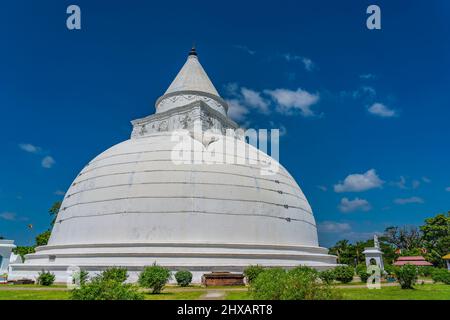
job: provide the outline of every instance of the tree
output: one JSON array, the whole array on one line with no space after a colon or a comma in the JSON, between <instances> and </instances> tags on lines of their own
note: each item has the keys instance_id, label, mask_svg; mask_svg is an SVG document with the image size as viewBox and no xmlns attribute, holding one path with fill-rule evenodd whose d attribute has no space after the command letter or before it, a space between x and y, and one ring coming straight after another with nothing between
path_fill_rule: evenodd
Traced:
<instances>
[{"instance_id":1,"label":"tree","mask_svg":"<svg viewBox=\"0 0 450 320\"><path fill-rule=\"evenodd\" d=\"M0 240L6 239L2 236L0 236Z\"/></svg>"},{"instance_id":2,"label":"tree","mask_svg":"<svg viewBox=\"0 0 450 320\"><path fill-rule=\"evenodd\" d=\"M60 209L62 202L60 201L56 201L58 202L54 202L52 206L49 210L49 213L52 218L51 224L52 228L53 226L56 221L57 215Z\"/></svg>"},{"instance_id":3,"label":"tree","mask_svg":"<svg viewBox=\"0 0 450 320\"><path fill-rule=\"evenodd\" d=\"M427 259L431 262L436 266L440 267L444 267L444 262L441 257L450 252L450 211L446 214L439 214L434 217L425 220L425 225L421 226L420 229L423 235L422 237L423 239L424 245L427 250Z\"/></svg>"},{"instance_id":4,"label":"tree","mask_svg":"<svg viewBox=\"0 0 450 320\"><path fill-rule=\"evenodd\" d=\"M384 236L387 242L393 245L397 248L403 250L411 250L422 247L421 231L417 227L411 226L405 226L401 228L394 226L392 226L385 229Z\"/></svg>"},{"instance_id":5,"label":"tree","mask_svg":"<svg viewBox=\"0 0 450 320\"><path fill-rule=\"evenodd\" d=\"M20 255L23 261L25 261L25 255L27 254L34 253L35 251L35 247L33 246L17 246L17 247L13 249L13 253L17 255Z\"/></svg>"},{"instance_id":6,"label":"tree","mask_svg":"<svg viewBox=\"0 0 450 320\"><path fill-rule=\"evenodd\" d=\"M49 230L46 231L40 234L36 237L36 246L44 246L48 244L48 241L50 237L51 233L51 231Z\"/></svg>"},{"instance_id":7,"label":"tree","mask_svg":"<svg viewBox=\"0 0 450 320\"><path fill-rule=\"evenodd\" d=\"M159 266L155 263L151 266L145 267L143 271L140 273L138 283L143 287L151 289L153 294L158 294L161 292L165 285L171 277L171 272L166 267Z\"/></svg>"},{"instance_id":8,"label":"tree","mask_svg":"<svg viewBox=\"0 0 450 320\"><path fill-rule=\"evenodd\" d=\"M337 262L343 264L349 264L353 265L354 264L356 255L355 252L353 245L350 244L349 241L344 239L337 242L334 246L330 248L329 253L337 256Z\"/></svg>"}]
</instances>

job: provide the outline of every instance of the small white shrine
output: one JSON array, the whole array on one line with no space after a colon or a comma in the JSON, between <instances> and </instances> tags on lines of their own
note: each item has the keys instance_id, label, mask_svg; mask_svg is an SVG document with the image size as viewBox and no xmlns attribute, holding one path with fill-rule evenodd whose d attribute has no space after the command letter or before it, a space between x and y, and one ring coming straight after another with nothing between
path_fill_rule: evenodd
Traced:
<instances>
[{"instance_id":1,"label":"small white shrine","mask_svg":"<svg viewBox=\"0 0 450 320\"><path fill-rule=\"evenodd\" d=\"M16 247L13 240L0 240L0 283L2 282L6 282L7 278L7 275L9 271L9 267L10 263L22 263L22 260L20 256L13 253L12 250Z\"/></svg>"},{"instance_id":2,"label":"small white shrine","mask_svg":"<svg viewBox=\"0 0 450 320\"><path fill-rule=\"evenodd\" d=\"M374 246L372 247L367 247L363 252L364 256L365 254L365 260L367 268L371 265L377 265L380 269L382 272L384 269L384 265L382 257L383 254L380 248L380 246L377 235L374 235Z\"/></svg>"}]
</instances>

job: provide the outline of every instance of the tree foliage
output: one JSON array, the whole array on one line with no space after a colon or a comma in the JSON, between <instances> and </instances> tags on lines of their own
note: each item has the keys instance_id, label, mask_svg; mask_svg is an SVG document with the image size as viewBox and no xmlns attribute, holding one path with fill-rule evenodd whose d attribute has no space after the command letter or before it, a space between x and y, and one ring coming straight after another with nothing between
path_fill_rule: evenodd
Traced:
<instances>
[{"instance_id":1,"label":"tree foliage","mask_svg":"<svg viewBox=\"0 0 450 320\"><path fill-rule=\"evenodd\" d=\"M52 273L48 271L43 271L38 274L37 283L40 285L45 286L49 286L53 284L55 280L55 275Z\"/></svg>"},{"instance_id":2,"label":"tree foliage","mask_svg":"<svg viewBox=\"0 0 450 320\"><path fill-rule=\"evenodd\" d=\"M427 250L427 259L437 267L444 267L445 263L442 258L442 257L450 252L450 211L446 214L439 214L434 217L425 220L425 225L421 226L420 229L422 231L423 237L424 245Z\"/></svg>"},{"instance_id":3,"label":"tree foliage","mask_svg":"<svg viewBox=\"0 0 450 320\"><path fill-rule=\"evenodd\" d=\"M171 277L170 270L164 267L160 266L159 267L156 263L151 266L145 267L143 271L139 274L139 284L143 287L151 289L153 294L157 294L161 292L165 285Z\"/></svg>"},{"instance_id":4,"label":"tree foliage","mask_svg":"<svg viewBox=\"0 0 450 320\"><path fill-rule=\"evenodd\" d=\"M186 287L191 283L192 279L193 276L191 272L187 270L181 270L175 273L175 278L177 282L177 284L181 286L182 287Z\"/></svg>"},{"instance_id":5,"label":"tree foliage","mask_svg":"<svg viewBox=\"0 0 450 320\"><path fill-rule=\"evenodd\" d=\"M112 268L106 270L101 274L95 277L89 282L81 283L80 288L71 291L71 299L74 300L144 300L144 295L138 291L138 287L134 285L123 283L127 277L127 273L123 276L123 268Z\"/></svg>"},{"instance_id":6,"label":"tree foliage","mask_svg":"<svg viewBox=\"0 0 450 320\"><path fill-rule=\"evenodd\" d=\"M264 267L263 267L259 265L251 265L247 267L246 267L243 273L245 277L246 277L249 284L255 280L262 271L264 271Z\"/></svg>"},{"instance_id":7,"label":"tree foliage","mask_svg":"<svg viewBox=\"0 0 450 320\"><path fill-rule=\"evenodd\" d=\"M250 291L254 299L261 300L324 300L339 299L340 295L330 286L322 283L319 279L319 274L316 270L306 267L298 267L288 271L281 268L272 268L266 269L259 274L257 278L252 281L250 287Z\"/></svg>"},{"instance_id":8,"label":"tree foliage","mask_svg":"<svg viewBox=\"0 0 450 320\"><path fill-rule=\"evenodd\" d=\"M416 266L408 264L407 264L400 267L395 268L395 274L398 281L402 289L412 289L416 282L418 277L418 270Z\"/></svg>"}]
</instances>

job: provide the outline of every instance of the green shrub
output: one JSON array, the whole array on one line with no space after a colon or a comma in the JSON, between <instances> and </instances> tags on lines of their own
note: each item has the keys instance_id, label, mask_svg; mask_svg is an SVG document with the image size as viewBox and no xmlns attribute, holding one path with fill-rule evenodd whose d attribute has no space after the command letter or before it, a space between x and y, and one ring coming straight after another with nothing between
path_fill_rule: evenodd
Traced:
<instances>
[{"instance_id":1,"label":"green shrub","mask_svg":"<svg viewBox=\"0 0 450 320\"><path fill-rule=\"evenodd\" d=\"M396 266L390 265L391 264L386 264L384 267L384 269L385 273L389 276L395 276L395 274Z\"/></svg>"},{"instance_id":2,"label":"green shrub","mask_svg":"<svg viewBox=\"0 0 450 320\"><path fill-rule=\"evenodd\" d=\"M264 271L264 267L263 267L259 265L251 265L246 268L245 269L243 273L245 277L246 277L249 284L255 280L262 271Z\"/></svg>"},{"instance_id":3,"label":"green shrub","mask_svg":"<svg viewBox=\"0 0 450 320\"><path fill-rule=\"evenodd\" d=\"M356 268L356 273L360 278L362 282L367 283L368 279L371 275L372 274L368 272L366 265L358 265Z\"/></svg>"},{"instance_id":4,"label":"green shrub","mask_svg":"<svg viewBox=\"0 0 450 320\"><path fill-rule=\"evenodd\" d=\"M428 277L431 276L435 268L431 266L422 266L418 267L418 272L420 276Z\"/></svg>"},{"instance_id":5,"label":"green shrub","mask_svg":"<svg viewBox=\"0 0 450 320\"><path fill-rule=\"evenodd\" d=\"M37 279L37 283L40 285L45 286L49 286L53 284L55 280L55 275L52 273L48 271L44 271L40 272Z\"/></svg>"},{"instance_id":6,"label":"green shrub","mask_svg":"<svg viewBox=\"0 0 450 320\"><path fill-rule=\"evenodd\" d=\"M121 283L125 282L128 277L127 270L126 268L116 267L112 267L107 269L102 272L102 278L105 280L110 280Z\"/></svg>"},{"instance_id":7,"label":"green shrub","mask_svg":"<svg viewBox=\"0 0 450 320\"><path fill-rule=\"evenodd\" d=\"M396 267L395 274L397 279L402 289L412 289L417 280L418 276L418 271L416 266L408 264L406 264L401 267L397 268Z\"/></svg>"},{"instance_id":8,"label":"green shrub","mask_svg":"<svg viewBox=\"0 0 450 320\"><path fill-rule=\"evenodd\" d=\"M285 282L287 277L287 273L284 269L280 268L270 268L266 269L259 274L256 279L253 280L250 287L250 291L256 300L281 300L282 295L284 290Z\"/></svg>"},{"instance_id":9,"label":"green shrub","mask_svg":"<svg viewBox=\"0 0 450 320\"><path fill-rule=\"evenodd\" d=\"M342 283L350 283L353 279L354 274L354 270L353 267L349 266L337 266L334 270L336 280Z\"/></svg>"},{"instance_id":10,"label":"green shrub","mask_svg":"<svg viewBox=\"0 0 450 320\"><path fill-rule=\"evenodd\" d=\"M84 270L80 270L80 271L73 273L72 278L72 283L75 284L81 285L85 284L88 280L89 274L88 272Z\"/></svg>"},{"instance_id":11,"label":"green shrub","mask_svg":"<svg viewBox=\"0 0 450 320\"><path fill-rule=\"evenodd\" d=\"M434 282L441 282L445 284L450 284L450 271L449 271L445 269L436 268L431 275Z\"/></svg>"},{"instance_id":12,"label":"green shrub","mask_svg":"<svg viewBox=\"0 0 450 320\"><path fill-rule=\"evenodd\" d=\"M82 284L80 288L71 291L71 299L74 300L144 300L144 295L138 291L138 287L131 284L126 284L122 282L116 281L110 277L104 277L104 273L93 278L91 282Z\"/></svg>"},{"instance_id":13,"label":"green shrub","mask_svg":"<svg viewBox=\"0 0 450 320\"><path fill-rule=\"evenodd\" d=\"M320 278L324 283L329 285L333 283L336 279L335 274L333 269L328 269L330 270L327 270L320 272L319 276Z\"/></svg>"},{"instance_id":14,"label":"green shrub","mask_svg":"<svg viewBox=\"0 0 450 320\"><path fill-rule=\"evenodd\" d=\"M166 268L154 264L151 266L145 267L141 273L139 277L139 284L143 287L151 289L153 294L156 294L161 292L165 285L171 277L170 271Z\"/></svg>"},{"instance_id":15,"label":"green shrub","mask_svg":"<svg viewBox=\"0 0 450 320\"><path fill-rule=\"evenodd\" d=\"M191 272L186 270L182 270L177 272L176 271L175 278L179 286L180 285L182 287L186 287L190 284L192 280L192 276L193 276Z\"/></svg>"},{"instance_id":16,"label":"green shrub","mask_svg":"<svg viewBox=\"0 0 450 320\"><path fill-rule=\"evenodd\" d=\"M250 291L254 299L263 300L321 300L340 299L339 294L329 286L321 283L319 279L319 274L316 270L306 267L298 267L289 271L279 268L264 269L251 283L250 287Z\"/></svg>"}]
</instances>

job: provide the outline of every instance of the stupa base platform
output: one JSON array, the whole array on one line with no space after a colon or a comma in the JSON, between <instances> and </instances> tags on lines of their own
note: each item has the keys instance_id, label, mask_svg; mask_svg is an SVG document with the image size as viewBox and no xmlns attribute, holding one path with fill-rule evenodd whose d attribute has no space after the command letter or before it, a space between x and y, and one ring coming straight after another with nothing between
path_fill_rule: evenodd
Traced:
<instances>
[{"instance_id":1,"label":"stupa base platform","mask_svg":"<svg viewBox=\"0 0 450 320\"><path fill-rule=\"evenodd\" d=\"M35 279L42 270L49 271L55 274L57 283L67 282L73 270L77 267L88 272L93 276L112 266L126 267L129 275L128 282L136 282L142 269L155 263L168 268L172 271L187 270L193 272L193 283L200 283L204 274L219 271L242 273L245 268L250 265L258 265L272 267L292 268L301 265L306 265L322 271L336 266L336 257L328 254L326 248L303 246L285 246L241 244L173 243L121 243L119 244L87 244L37 247L36 253L27 255L25 263L10 265L9 280L28 279Z\"/></svg>"}]
</instances>

